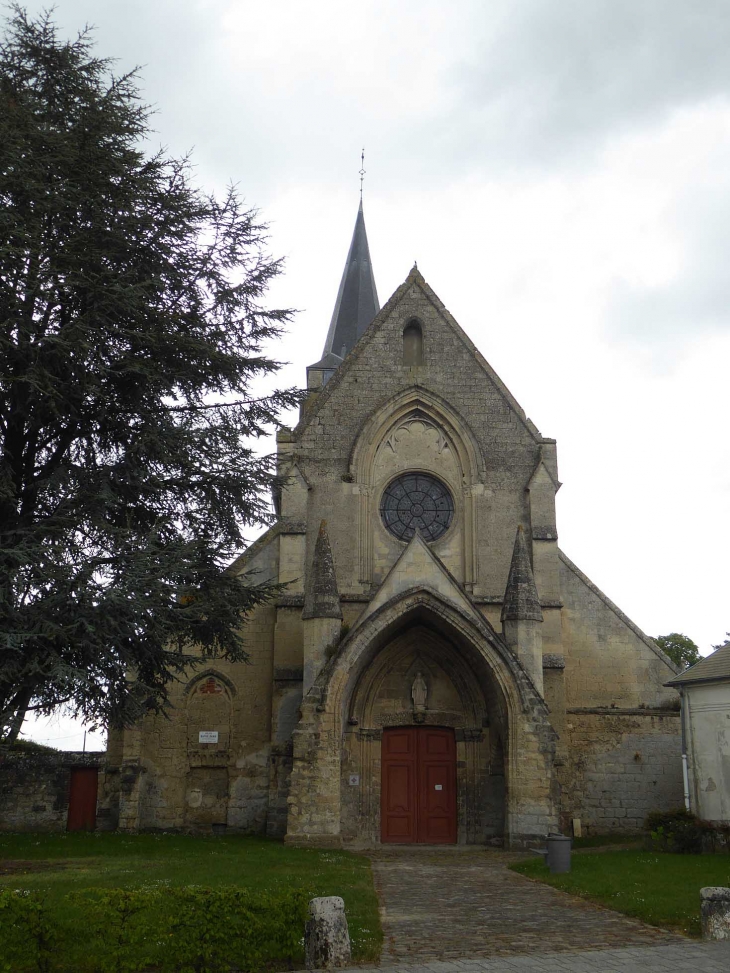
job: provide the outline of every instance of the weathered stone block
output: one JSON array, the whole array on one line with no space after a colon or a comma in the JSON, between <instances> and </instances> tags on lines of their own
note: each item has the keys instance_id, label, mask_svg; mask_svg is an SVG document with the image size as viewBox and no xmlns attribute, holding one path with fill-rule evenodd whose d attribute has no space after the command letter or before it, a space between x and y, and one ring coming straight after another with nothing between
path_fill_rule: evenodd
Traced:
<instances>
[{"instance_id":1,"label":"weathered stone block","mask_svg":"<svg viewBox=\"0 0 730 973\"><path fill-rule=\"evenodd\" d=\"M730 888L724 887L705 887L700 890L700 900L702 935L704 940L730 940Z\"/></svg>"}]
</instances>

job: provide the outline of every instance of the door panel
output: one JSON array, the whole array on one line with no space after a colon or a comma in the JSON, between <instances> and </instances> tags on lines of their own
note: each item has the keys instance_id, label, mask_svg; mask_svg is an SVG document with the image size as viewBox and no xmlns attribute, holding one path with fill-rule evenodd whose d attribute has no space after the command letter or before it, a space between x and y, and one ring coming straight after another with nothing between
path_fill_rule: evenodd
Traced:
<instances>
[{"instance_id":1,"label":"door panel","mask_svg":"<svg viewBox=\"0 0 730 973\"><path fill-rule=\"evenodd\" d=\"M455 843L457 836L456 813L456 775L455 742L453 730L427 727L406 727L384 730L382 744L381 802L381 841L386 842L411 843Z\"/></svg>"},{"instance_id":2,"label":"door panel","mask_svg":"<svg viewBox=\"0 0 730 973\"><path fill-rule=\"evenodd\" d=\"M98 772L96 768L75 768L71 770L67 824L67 830L72 831L81 830L94 831L96 823L96 815L98 780Z\"/></svg>"},{"instance_id":3,"label":"door panel","mask_svg":"<svg viewBox=\"0 0 730 973\"><path fill-rule=\"evenodd\" d=\"M422 728L419 737L419 840L428 843L452 843L456 842L455 745L453 730Z\"/></svg>"},{"instance_id":4,"label":"door panel","mask_svg":"<svg viewBox=\"0 0 730 973\"><path fill-rule=\"evenodd\" d=\"M383 732L381 771L381 818L382 842L410 843L416 841L416 828L417 792L416 782L417 760L417 741L412 728L400 728Z\"/></svg>"}]
</instances>

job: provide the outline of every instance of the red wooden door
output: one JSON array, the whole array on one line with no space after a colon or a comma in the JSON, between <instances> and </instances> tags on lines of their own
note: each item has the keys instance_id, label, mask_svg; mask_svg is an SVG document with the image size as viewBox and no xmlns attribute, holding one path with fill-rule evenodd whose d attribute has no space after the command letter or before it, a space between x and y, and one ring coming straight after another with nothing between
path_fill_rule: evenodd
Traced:
<instances>
[{"instance_id":1,"label":"red wooden door","mask_svg":"<svg viewBox=\"0 0 730 973\"><path fill-rule=\"evenodd\" d=\"M96 822L97 791L98 785L98 770L94 768L73 768L71 772L67 827L67 831L85 830L94 831Z\"/></svg>"},{"instance_id":2,"label":"red wooden door","mask_svg":"<svg viewBox=\"0 0 730 973\"><path fill-rule=\"evenodd\" d=\"M381 769L381 841L390 843L455 843L457 836L456 811L456 761L454 731L449 729L425 727L404 727L383 730Z\"/></svg>"}]
</instances>

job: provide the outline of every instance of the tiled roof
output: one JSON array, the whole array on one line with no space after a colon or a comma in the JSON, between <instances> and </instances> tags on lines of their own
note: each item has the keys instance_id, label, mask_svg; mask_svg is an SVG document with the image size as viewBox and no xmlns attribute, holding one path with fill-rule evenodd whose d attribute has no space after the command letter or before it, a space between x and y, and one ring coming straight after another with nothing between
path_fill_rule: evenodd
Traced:
<instances>
[{"instance_id":1,"label":"tiled roof","mask_svg":"<svg viewBox=\"0 0 730 973\"><path fill-rule=\"evenodd\" d=\"M665 685L676 686L700 682L730 679L730 643L718 649L710 655L702 659L693 666L685 670L668 681Z\"/></svg>"}]
</instances>

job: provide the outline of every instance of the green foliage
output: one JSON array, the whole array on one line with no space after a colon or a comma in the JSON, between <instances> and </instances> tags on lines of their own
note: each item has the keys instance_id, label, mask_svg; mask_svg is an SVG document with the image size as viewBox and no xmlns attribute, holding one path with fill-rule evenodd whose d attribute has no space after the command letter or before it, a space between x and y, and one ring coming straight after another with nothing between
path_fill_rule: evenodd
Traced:
<instances>
[{"instance_id":1,"label":"green foliage","mask_svg":"<svg viewBox=\"0 0 730 973\"><path fill-rule=\"evenodd\" d=\"M227 973L231 965L250 971L262 969L272 963L302 966L304 958L302 941L310 892L300 889L290 889L264 893L234 888L182 888L169 891L174 916L164 969L173 973Z\"/></svg>"},{"instance_id":2,"label":"green foliage","mask_svg":"<svg viewBox=\"0 0 730 973\"><path fill-rule=\"evenodd\" d=\"M664 812L657 811L649 813L645 822L645 828L648 833L648 846L655 850L681 854L699 854L705 851L716 851L724 848L730 851L730 826L704 821L684 808L680 808Z\"/></svg>"},{"instance_id":3,"label":"green foliage","mask_svg":"<svg viewBox=\"0 0 730 973\"><path fill-rule=\"evenodd\" d=\"M187 934L181 927L175 937L169 935L185 909L195 912L188 898L191 887L209 913L236 908L241 936L235 957L255 954L262 940L266 943L266 968L302 968L301 952L293 962L281 957L294 946L300 951L304 924L276 925L284 909L296 910L311 895L342 895L345 900L355 963L377 962L382 938L370 864L366 857L343 852L289 847L278 841L252 836L205 837L176 834L77 833L0 835L0 858L26 862L29 868L0 876L0 888L41 890L59 943L51 969L56 973L96 973L121 970L149 969L164 970L169 942L178 937L192 945L185 962L193 963L197 933ZM219 929L230 930L232 926L215 924L206 931L212 962ZM266 915L259 914L257 903L266 903ZM12 973L26 972L17 962ZM0 925L0 957L4 950ZM235 960L242 969L255 968ZM206 889L198 888L203 875Z\"/></svg>"},{"instance_id":4,"label":"green foliage","mask_svg":"<svg viewBox=\"0 0 730 973\"><path fill-rule=\"evenodd\" d=\"M95 973L137 973L152 967L168 973L227 973L232 967L253 972L275 965L292 968L303 965L303 933L311 891L303 889L280 889L263 893L234 887L207 888L190 886L181 888L91 889L71 896L83 907L83 923L75 930L82 939ZM0 910L9 914L10 935L0 940L4 955L11 963L6 970L37 970L42 973L68 968L62 958L54 957L52 946L59 938L52 919L38 895L5 891L0 897Z\"/></svg>"},{"instance_id":5,"label":"green foliage","mask_svg":"<svg viewBox=\"0 0 730 973\"><path fill-rule=\"evenodd\" d=\"M255 397L251 384L279 368L262 350L291 317L288 311L266 309L261 298L282 267L266 253L266 228L231 188L220 201L192 186L189 161L142 152L150 131L148 110L141 104L134 73L115 78L108 62L95 56L88 31L69 43L60 39L48 13L33 21L16 5L0 48L0 491L0 736L13 741L29 705L46 712L63 702L91 721L122 723L164 703L168 682L191 662L186 645L236 661L247 658L240 628L250 610L273 593L273 587L221 570L246 542L242 530L270 519L269 493L274 481L271 460L257 455L252 442L277 424L279 409L299 402L296 390Z\"/></svg>"},{"instance_id":6,"label":"green foliage","mask_svg":"<svg viewBox=\"0 0 730 973\"><path fill-rule=\"evenodd\" d=\"M88 889L70 894L69 898L80 906L78 933L84 937L88 954L93 958L95 973L135 973L146 968L157 960L163 935L157 908L161 894L159 889Z\"/></svg>"},{"instance_id":7,"label":"green foliage","mask_svg":"<svg viewBox=\"0 0 730 973\"><path fill-rule=\"evenodd\" d=\"M730 631L726 635L726 639L721 643L713 646L713 649L716 650L727 647L730 643Z\"/></svg>"},{"instance_id":8,"label":"green foliage","mask_svg":"<svg viewBox=\"0 0 730 973\"><path fill-rule=\"evenodd\" d=\"M678 666L686 668L699 662L701 658L698 647L689 637L679 633L671 633L663 636L655 637L654 640L669 658Z\"/></svg>"},{"instance_id":9,"label":"green foliage","mask_svg":"<svg viewBox=\"0 0 730 973\"><path fill-rule=\"evenodd\" d=\"M21 968L42 973L48 973L55 968L53 962L55 948L57 941L57 930L47 909L45 897L41 893L18 889L0 889L0 970L11 973Z\"/></svg>"},{"instance_id":10,"label":"green foliage","mask_svg":"<svg viewBox=\"0 0 730 973\"><path fill-rule=\"evenodd\" d=\"M610 908L653 925L674 929L692 936L700 937L699 889L705 886L730 886L730 855L675 855L658 852L621 850L596 853L589 852L573 854L570 874L552 875L541 860L533 860L509 866L514 870L564 891L590 899Z\"/></svg>"}]
</instances>

